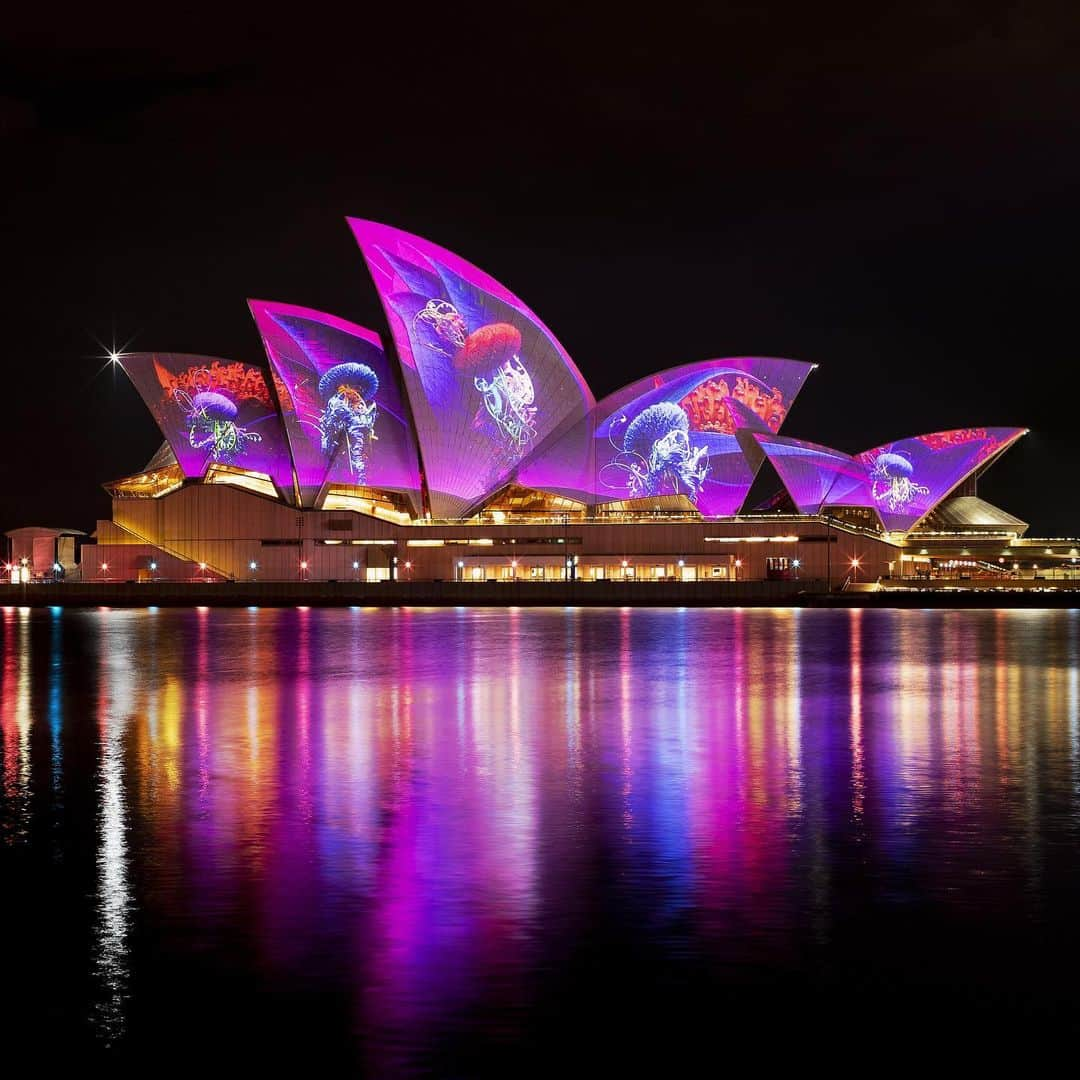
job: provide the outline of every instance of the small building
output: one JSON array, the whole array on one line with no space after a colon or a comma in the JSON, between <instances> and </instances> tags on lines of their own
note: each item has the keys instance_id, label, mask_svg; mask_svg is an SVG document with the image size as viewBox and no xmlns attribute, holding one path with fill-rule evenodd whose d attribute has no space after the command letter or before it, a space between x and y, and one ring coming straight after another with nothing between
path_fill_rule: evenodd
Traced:
<instances>
[{"instance_id":1,"label":"small building","mask_svg":"<svg viewBox=\"0 0 1080 1080\"><path fill-rule=\"evenodd\" d=\"M78 570L81 546L88 534L81 530L39 526L27 526L8 531L6 535L8 543L8 575L17 575L20 580L47 579L69 576Z\"/></svg>"}]
</instances>

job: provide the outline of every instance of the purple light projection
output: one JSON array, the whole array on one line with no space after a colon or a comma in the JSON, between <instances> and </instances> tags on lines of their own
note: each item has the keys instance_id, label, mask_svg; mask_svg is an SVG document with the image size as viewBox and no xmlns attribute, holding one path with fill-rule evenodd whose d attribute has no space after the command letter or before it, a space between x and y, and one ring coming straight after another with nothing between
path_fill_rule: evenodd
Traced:
<instances>
[{"instance_id":1,"label":"purple light projection","mask_svg":"<svg viewBox=\"0 0 1080 1080\"><path fill-rule=\"evenodd\" d=\"M248 302L264 343L274 377L303 505L315 505L326 483L363 486L406 494L418 513L421 507L418 451L397 373L374 332L336 317L304 307L253 300Z\"/></svg>"},{"instance_id":2,"label":"purple light projection","mask_svg":"<svg viewBox=\"0 0 1080 1080\"><path fill-rule=\"evenodd\" d=\"M597 405L593 449L592 497L597 503L665 495L684 495L705 516L723 516L738 513L757 472L741 448L736 434L743 429L777 432L813 366L802 362L770 358L749 357L712 360L670 369L616 391Z\"/></svg>"},{"instance_id":3,"label":"purple light projection","mask_svg":"<svg viewBox=\"0 0 1080 1080\"><path fill-rule=\"evenodd\" d=\"M225 465L268 475L286 495L292 488L290 459L280 420L262 371L253 365L207 357L169 353L132 353L121 356L121 363L169 443L186 477L202 477L211 465Z\"/></svg>"},{"instance_id":4,"label":"purple light projection","mask_svg":"<svg viewBox=\"0 0 1080 1080\"><path fill-rule=\"evenodd\" d=\"M866 467L871 500L887 531L908 531L962 481L1025 434L1028 429L1004 427L960 429L912 437L877 447L857 455L857 460ZM834 505L831 492L826 504Z\"/></svg>"},{"instance_id":5,"label":"purple light projection","mask_svg":"<svg viewBox=\"0 0 1080 1080\"><path fill-rule=\"evenodd\" d=\"M867 467L852 456L831 448L809 442L754 432L753 438L772 464L800 513L817 514L827 497L834 488L846 495L845 505L852 505L852 499L858 500L869 493ZM859 500L857 505L868 505Z\"/></svg>"},{"instance_id":6,"label":"purple light projection","mask_svg":"<svg viewBox=\"0 0 1080 1080\"><path fill-rule=\"evenodd\" d=\"M385 309L402 368L421 449L432 512L437 517L459 517L516 476L544 445L585 416L595 402L586 383L555 337L523 302L492 278L449 251L413 235L376 223L349 219Z\"/></svg>"}]
</instances>

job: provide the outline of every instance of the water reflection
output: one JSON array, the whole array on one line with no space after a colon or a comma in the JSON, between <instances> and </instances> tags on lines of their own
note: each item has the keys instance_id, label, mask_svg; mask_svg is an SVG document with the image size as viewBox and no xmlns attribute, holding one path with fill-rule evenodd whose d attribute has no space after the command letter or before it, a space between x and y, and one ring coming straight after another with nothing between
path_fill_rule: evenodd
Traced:
<instances>
[{"instance_id":1,"label":"water reflection","mask_svg":"<svg viewBox=\"0 0 1080 1080\"><path fill-rule=\"evenodd\" d=\"M314 1026L378 1071L439 1061L447 1046L536 1037L537 1020L563 995L663 994L638 978L644 968L690 984L753 985L762 972L817 979L862 919L888 924L917 907L924 921L1015 935L1027 926L1036 952L1078 884L1070 846L1080 834L1080 623L1076 612L506 610L37 612L2 609L0 850L76 860L87 810L94 825L87 999L78 1001L101 1043L137 1043L162 1035L161 1006L182 992L189 1016L212 1027L226 1009L262 1016L287 1000L295 1031ZM969 977L942 971L918 939L914 956L877 955L909 979ZM35 834L35 815L48 817L47 833Z\"/></svg>"}]
</instances>

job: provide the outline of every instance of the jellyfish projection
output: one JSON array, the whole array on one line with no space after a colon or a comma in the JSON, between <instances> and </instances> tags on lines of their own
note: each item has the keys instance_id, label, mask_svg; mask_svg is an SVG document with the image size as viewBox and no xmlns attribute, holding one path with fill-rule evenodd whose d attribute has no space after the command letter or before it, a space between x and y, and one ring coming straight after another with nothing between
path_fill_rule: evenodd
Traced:
<instances>
[{"instance_id":1,"label":"jellyfish projection","mask_svg":"<svg viewBox=\"0 0 1080 1080\"><path fill-rule=\"evenodd\" d=\"M917 496L929 494L930 489L911 480L915 469L910 461L902 455L894 452L883 452L874 459L870 475L872 496L876 502L884 504L890 512L903 511Z\"/></svg>"},{"instance_id":2,"label":"jellyfish projection","mask_svg":"<svg viewBox=\"0 0 1080 1080\"><path fill-rule=\"evenodd\" d=\"M483 399L483 407L478 411L475 426L482 426L485 419L490 418L513 454L519 455L536 434L537 409L532 379L520 359L522 337L517 328L507 323L493 323L481 327L466 337L454 358L454 369L467 377L472 377L473 384Z\"/></svg>"},{"instance_id":3,"label":"jellyfish projection","mask_svg":"<svg viewBox=\"0 0 1080 1080\"><path fill-rule=\"evenodd\" d=\"M374 399L380 382L372 369L364 364L351 362L336 365L325 372L319 380L319 394L323 407L319 423L322 451L331 459L344 449L351 473L357 484L365 482L367 454L370 442L378 440L374 428L378 407Z\"/></svg>"},{"instance_id":4,"label":"jellyfish projection","mask_svg":"<svg viewBox=\"0 0 1080 1080\"><path fill-rule=\"evenodd\" d=\"M414 318L413 325L422 324L433 331L438 342L437 349L447 356L452 355L454 350L460 349L465 345L467 330L465 320L453 304L444 300L430 299Z\"/></svg>"},{"instance_id":5,"label":"jellyfish projection","mask_svg":"<svg viewBox=\"0 0 1080 1080\"><path fill-rule=\"evenodd\" d=\"M613 422L609 438L618 453L602 470L601 479L609 487L626 489L632 499L665 494L684 494L695 502L710 468L706 446L692 447L689 437L689 419L685 411L675 403L661 402L647 407L630 423L624 415ZM622 431L621 445L616 437Z\"/></svg>"},{"instance_id":6,"label":"jellyfish projection","mask_svg":"<svg viewBox=\"0 0 1080 1080\"><path fill-rule=\"evenodd\" d=\"M242 455L248 443L257 443L263 441L258 433L250 432L235 424L240 410L231 397L219 391L211 390L197 391L193 397L185 390L177 388L173 392L174 401L184 411L190 447L199 450L207 450L212 462L227 464L234 462L238 456Z\"/></svg>"}]
</instances>

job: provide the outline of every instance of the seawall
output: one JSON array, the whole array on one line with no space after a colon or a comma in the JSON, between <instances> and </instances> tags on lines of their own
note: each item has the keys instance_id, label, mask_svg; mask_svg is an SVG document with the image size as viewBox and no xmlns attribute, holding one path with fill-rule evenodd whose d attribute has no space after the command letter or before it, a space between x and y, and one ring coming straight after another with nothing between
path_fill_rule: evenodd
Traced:
<instances>
[{"instance_id":1,"label":"seawall","mask_svg":"<svg viewBox=\"0 0 1080 1080\"><path fill-rule=\"evenodd\" d=\"M1080 607L1080 590L1060 589L1054 591L966 589L827 593L824 581L702 582L377 582L250 581L246 582L75 582L2 586L0 605L45 607L254 606L700 606L902 607L964 608L969 607Z\"/></svg>"}]
</instances>

